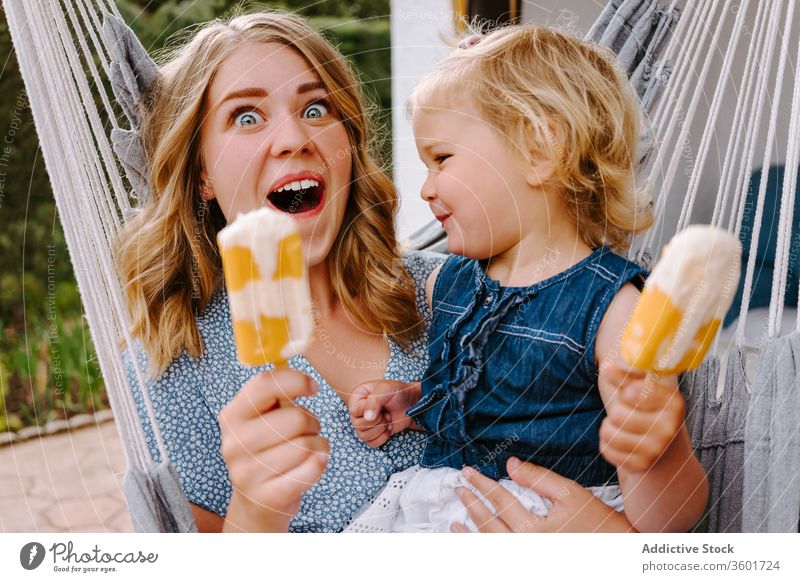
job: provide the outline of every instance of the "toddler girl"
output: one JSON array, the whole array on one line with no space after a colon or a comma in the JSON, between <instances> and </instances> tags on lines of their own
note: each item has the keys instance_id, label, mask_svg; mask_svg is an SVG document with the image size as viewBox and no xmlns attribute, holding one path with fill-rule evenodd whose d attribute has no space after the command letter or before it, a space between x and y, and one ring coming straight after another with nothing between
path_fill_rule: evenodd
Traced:
<instances>
[{"instance_id":1,"label":"toddler girl","mask_svg":"<svg viewBox=\"0 0 800 582\"><path fill-rule=\"evenodd\" d=\"M495 480L512 492L528 511L545 516L551 502L508 479L507 461L517 458L540 465L576 481L618 511L624 509L634 528L652 530L687 530L701 516L706 500L706 478L692 451L683 423L684 406L674 376L645 385L644 378L616 364L618 340L636 303L646 271L616 253L628 247L631 236L652 224L648 201L634 189L634 170L639 133L639 105L636 95L608 52L560 33L539 27L508 27L455 51L414 89L409 104L416 144L429 173L420 193L446 231L450 258L430 276L427 289L433 317L429 333L429 368L421 385L381 381L358 386L348 404L356 431L369 445L380 446L393 434L408 428L429 432L420 465L394 476L373 504L363 509L350 527L351 531L447 531L457 522L476 529L456 491L471 484L460 470L468 466Z\"/></svg>"}]
</instances>

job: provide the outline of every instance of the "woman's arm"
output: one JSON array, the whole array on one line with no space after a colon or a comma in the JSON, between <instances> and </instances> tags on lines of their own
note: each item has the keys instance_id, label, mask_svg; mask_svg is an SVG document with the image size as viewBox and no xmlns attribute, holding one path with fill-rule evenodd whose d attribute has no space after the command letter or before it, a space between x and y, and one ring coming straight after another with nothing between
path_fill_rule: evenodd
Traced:
<instances>
[{"instance_id":1,"label":"woman's arm","mask_svg":"<svg viewBox=\"0 0 800 582\"><path fill-rule=\"evenodd\" d=\"M707 503L708 487L704 470L694 455L684 420L685 404L679 392L676 376L655 377L624 369L619 364L619 347L622 334L639 298L639 292L629 283L617 294L603 318L596 340L596 356L600 372L598 384L608 414L600 429L601 454L617 467L627 517L639 531L687 531L700 519Z\"/></svg>"},{"instance_id":2,"label":"woman's arm","mask_svg":"<svg viewBox=\"0 0 800 582\"><path fill-rule=\"evenodd\" d=\"M189 503L197 528L200 533L218 533L222 532L224 523L225 522L224 518L217 514L201 507L193 503Z\"/></svg>"}]
</instances>

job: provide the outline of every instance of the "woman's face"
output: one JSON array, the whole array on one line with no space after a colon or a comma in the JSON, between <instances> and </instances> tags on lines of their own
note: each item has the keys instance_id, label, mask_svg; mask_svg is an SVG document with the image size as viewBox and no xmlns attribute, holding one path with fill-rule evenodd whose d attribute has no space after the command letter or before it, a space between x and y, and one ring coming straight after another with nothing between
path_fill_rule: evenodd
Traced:
<instances>
[{"instance_id":1,"label":"woman's face","mask_svg":"<svg viewBox=\"0 0 800 582\"><path fill-rule=\"evenodd\" d=\"M209 89L204 109L200 138L205 199L216 198L229 224L240 214L265 205L289 214L298 220L308 264L315 265L326 259L341 226L351 184L352 154L346 129L318 75L295 50L276 43L246 43L235 51L220 67Z\"/></svg>"}]
</instances>

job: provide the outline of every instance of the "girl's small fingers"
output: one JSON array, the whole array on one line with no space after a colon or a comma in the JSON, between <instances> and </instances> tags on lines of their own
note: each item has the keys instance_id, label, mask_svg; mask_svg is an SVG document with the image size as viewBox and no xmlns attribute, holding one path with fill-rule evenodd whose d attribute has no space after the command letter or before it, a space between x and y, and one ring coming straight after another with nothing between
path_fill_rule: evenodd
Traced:
<instances>
[{"instance_id":1,"label":"girl's small fingers","mask_svg":"<svg viewBox=\"0 0 800 582\"><path fill-rule=\"evenodd\" d=\"M367 382L361 384L354 388L351 394L351 399L356 398L354 399L365 400L372 392L372 388L373 382Z\"/></svg>"},{"instance_id":2,"label":"girl's small fingers","mask_svg":"<svg viewBox=\"0 0 800 582\"><path fill-rule=\"evenodd\" d=\"M627 368L621 361L605 360L600 364L600 371L605 381L618 388L630 383L643 380L645 375L638 371Z\"/></svg>"},{"instance_id":3,"label":"girl's small fingers","mask_svg":"<svg viewBox=\"0 0 800 582\"><path fill-rule=\"evenodd\" d=\"M646 457L657 457L665 450L669 442L667 436L655 431L650 435L646 435L631 433L621 429L617 429L610 425L607 427L602 425L600 432L601 442L607 447L620 452L634 454Z\"/></svg>"},{"instance_id":4,"label":"girl's small fingers","mask_svg":"<svg viewBox=\"0 0 800 582\"><path fill-rule=\"evenodd\" d=\"M361 397L354 394L348 399L348 410L351 416L356 417L363 417L364 412L366 405L367 400L366 397Z\"/></svg>"},{"instance_id":5,"label":"girl's small fingers","mask_svg":"<svg viewBox=\"0 0 800 582\"><path fill-rule=\"evenodd\" d=\"M619 428L622 428L630 432L646 432L652 428L665 420L665 410L661 409L654 411L647 410L643 408L632 406L618 399L608 407L605 421L611 422ZM669 416L679 416L670 409Z\"/></svg>"},{"instance_id":6,"label":"girl's small fingers","mask_svg":"<svg viewBox=\"0 0 800 582\"><path fill-rule=\"evenodd\" d=\"M373 440L385 432L387 432L387 426L378 424L380 425L367 426L367 428L363 428L357 429L357 430L361 439L368 442Z\"/></svg>"},{"instance_id":7,"label":"girl's small fingers","mask_svg":"<svg viewBox=\"0 0 800 582\"><path fill-rule=\"evenodd\" d=\"M391 436L388 430L384 429L382 433L376 437L370 440L365 440L370 447L375 448L380 447L388 441Z\"/></svg>"},{"instance_id":8,"label":"girl's small fingers","mask_svg":"<svg viewBox=\"0 0 800 582\"><path fill-rule=\"evenodd\" d=\"M616 467L620 467L625 461L630 461L631 456L630 453L622 453L602 443L600 444L600 452L604 459Z\"/></svg>"},{"instance_id":9,"label":"girl's small fingers","mask_svg":"<svg viewBox=\"0 0 800 582\"><path fill-rule=\"evenodd\" d=\"M392 420L392 415L386 411L383 416L383 421L385 424L386 428L390 435L392 435L396 432Z\"/></svg>"},{"instance_id":10,"label":"girl's small fingers","mask_svg":"<svg viewBox=\"0 0 800 582\"><path fill-rule=\"evenodd\" d=\"M387 398L385 395L379 394L370 394L366 401L364 416L365 420L374 420L380 418L384 403Z\"/></svg>"},{"instance_id":11,"label":"girl's small fingers","mask_svg":"<svg viewBox=\"0 0 800 582\"><path fill-rule=\"evenodd\" d=\"M354 428L359 431L364 431L372 429L376 427L387 428L387 424L383 422L382 418L372 421L368 421L362 417L363 418L351 418L351 421Z\"/></svg>"},{"instance_id":12,"label":"girl's small fingers","mask_svg":"<svg viewBox=\"0 0 800 582\"><path fill-rule=\"evenodd\" d=\"M676 406L683 400L679 390L676 378L672 376L661 378L653 376L624 387L622 398L630 405L647 412L657 412L671 406Z\"/></svg>"},{"instance_id":13,"label":"girl's small fingers","mask_svg":"<svg viewBox=\"0 0 800 582\"><path fill-rule=\"evenodd\" d=\"M621 451L601 444L600 451L603 457L610 463L616 467L623 467L631 471L644 471L650 466L639 454L626 451Z\"/></svg>"},{"instance_id":14,"label":"girl's small fingers","mask_svg":"<svg viewBox=\"0 0 800 582\"><path fill-rule=\"evenodd\" d=\"M469 529L463 524L461 523L455 522L451 524L450 529L452 533L471 533Z\"/></svg>"}]
</instances>

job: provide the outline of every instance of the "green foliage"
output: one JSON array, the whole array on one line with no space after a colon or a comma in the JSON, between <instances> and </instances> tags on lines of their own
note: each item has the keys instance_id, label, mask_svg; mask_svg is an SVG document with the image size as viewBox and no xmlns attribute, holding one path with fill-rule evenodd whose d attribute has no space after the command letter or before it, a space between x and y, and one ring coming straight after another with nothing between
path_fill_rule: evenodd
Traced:
<instances>
[{"instance_id":1,"label":"green foliage","mask_svg":"<svg viewBox=\"0 0 800 582\"><path fill-rule=\"evenodd\" d=\"M377 141L377 148L387 171L391 168L388 163L391 158L391 81L390 27L388 19L356 20L347 20L327 17L311 18L312 24L319 30L351 61L362 85L367 101L373 128L373 136Z\"/></svg>"},{"instance_id":2,"label":"green foliage","mask_svg":"<svg viewBox=\"0 0 800 582\"><path fill-rule=\"evenodd\" d=\"M98 366L81 307L65 241L39 149L33 121L4 14L0 10L0 62L5 63L0 75L0 94L4 95L0 110L0 432L108 406ZM239 12L261 7L286 9L309 18L353 63L369 99L376 136L390 135L391 110L389 0L330 0L318 1L284 0L277 2L230 0L116 0L117 7L151 53L158 55L164 47L181 40L187 27L216 18L227 18ZM388 139L383 144L384 159L390 159L390 143Z\"/></svg>"}]
</instances>

